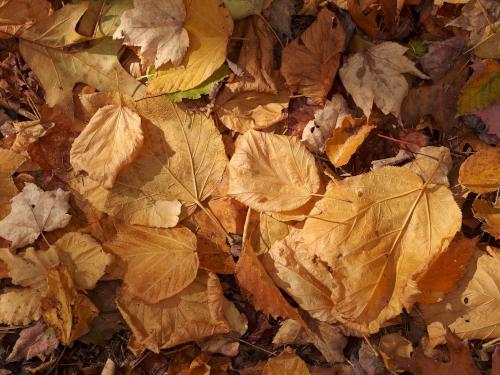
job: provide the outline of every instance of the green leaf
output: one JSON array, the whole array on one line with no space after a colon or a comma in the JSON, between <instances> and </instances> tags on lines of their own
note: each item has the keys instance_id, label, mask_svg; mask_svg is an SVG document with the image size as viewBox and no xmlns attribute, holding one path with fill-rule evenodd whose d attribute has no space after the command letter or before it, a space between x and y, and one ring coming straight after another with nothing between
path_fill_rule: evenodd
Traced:
<instances>
[{"instance_id":1,"label":"green leaf","mask_svg":"<svg viewBox=\"0 0 500 375\"><path fill-rule=\"evenodd\" d=\"M231 15L234 20L239 20L251 15L260 14L263 8L263 0L224 0L224 4L229 11Z\"/></svg>"}]
</instances>

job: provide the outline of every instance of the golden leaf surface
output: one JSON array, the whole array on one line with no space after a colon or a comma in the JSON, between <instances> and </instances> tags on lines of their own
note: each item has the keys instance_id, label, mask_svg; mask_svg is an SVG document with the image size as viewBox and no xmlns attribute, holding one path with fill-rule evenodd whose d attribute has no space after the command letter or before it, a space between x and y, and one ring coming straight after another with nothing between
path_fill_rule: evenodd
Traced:
<instances>
[{"instance_id":1,"label":"golden leaf surface","mask_svg":"<svg viewBox=\"0 0 500 375\"><path fill-rule=\"evenodd\" d=\"M196 277L199 265L198 256L196 250L196 236L186 228L179 228L165 229L123 225L117 225L118 232L116 238L109 242L105 243L105 249L111 251L127 263L127 269L124 277L125 287L129 293L147 303L153 304L174 296L192 283Z\"/></svg>"},{"instance_id":2,"label":"golden leaf surface","mask_svg":"<svg viewBox=\"0 0 500 375\"><path fill-rule=\"evenodd\" d=\"M150 82L148 89L153 93L169 93L188 90L198 85L207 79L224 63L226 56L227 44L233 30L233 22L229 13L224 7L221 0L183 0L186 7L186 16L184 27L188 31L189 46L182 62L178 67L171 64L164 65L156 72Z\"/></svg>"},{"instance_id":3,"label":"golden leaf surface","mask_svg":"<svg viewBox=\"0 0 500 375\"><path fill-rule=\"evenodd\" d=\"M308 202L313 194L317 193L321 186L320 176L313 156L297 138L266 133L251 130L238 138L235 152L229 164L229 194L256 211L284 211L296 209Z\"/></svg>"},{"instance_id":4,"label":"golden leaf surface","mask_svg":"<svg viewBox=\"0 0 500 375\"><path fill-rule=\"evenodd\" d=\"M495 191L500 188L500 148L494 147L491 147L482 149L470 156L461 164L459 174L459 182L473 192L479 194Z\"/></svg>"},{"instance_id":5,"label":"golden leaf surface","mask_svg":"<svg viewBox=\"0 0 500 375\"><path fill-rule=\"evenodd\" d=\"M357 331L370 332L377 331L382 323L399 314L404 306L410 306L418 290L412 279L413 275L446 247L459 229L461 224L461 213L450 191L444 186L425 184L416 174L404 168L386 167L369 173L347 179L331 186L305 222L303 234L305 244L309 247L311 254L315 254L331 267L335 286L332 292L332 298L336 319Z\"/></svg>"},{"instance_id":6,"label":"golden leaf surface","mask_svg":"<svg viewBox=\"0 0 500 375\"><path fill-rule=\"evenodd\" d=\"M474 216L484 222L483 230L489 233L495 237L495 238L500 239L500 201L493 205L486 201L482 200L475 200L473 203L473 208Z\"/></svg>"},{"instance_id":7,"label":"golden leaf surface","mask_svg":"<svg viewBox=\"0 0 500 375\"><path fill-rule=\"evenodd\" d=\"M39 291L31 288L6 288L0 296L0 320L1 324L12 325L26 325L33 321L38 320L41 316L40 303L41 295Z\"/></svg>"},{"instance_id":8,"label":"golden leaf surface","mask_svg":"<svg viewBox=\"0 0 500 375\"><path fill-rule=\"evenodd\" d=\"M284 374L305 375L311 375L304 361L298 356L294 353L290 351L284 350L279 356L275 357L271 357L267 362L264 368L262 375L280 375Z\"/></svg>"},{"instance_id":9,"label":"golden leaf surface","mask_svg":"<svg viewBox=\"0 0 500 375\"><path fill-rule=\"evenodd\" d=\"M136 160L119 175L112 189L108 190L88 178L73 179L72 186L78 190L98 209L124 220L128 223L158 227L171 227L177 224L180 211L180 204L176 199L188 203L201 205L202 201L209 197L222 177L227 161L221 136L211 119L201 114L190 114L180 109L163 97L158 97L139 101L137 105L138 112L143 119L144 140L142 149Z\"/></svg>"},{"instance_id":10,"label":"golden leaf surface","mask_svg":"<svg viewBox=\"0 0 500 375\"><path fill-rule=\"evenodd\" d=\"M0 219L2 219L9 214L11 206L10 201L18 192L18 191L11 177L17 168L25 161L25 157L7 149L0 148L0 181L2 181L0 188Z\"/></svg>"},{"instance_id":11,"label":"golden leaf surface","mask_svg":"<svg viewBox=\"0 0 500 375\"><path fill-rule=\"evenodd\" d=\"M155 304L146 304L135 298L124 290L122 290L117 300L117 306L132 332L137 343L142 346L156 353L163 349L168 348L191 341L198 340L215 334L228 332L232 329L224 314L223 305L229 302L224 299L220 287L220 282L215 274L210 274L201 270L195 281L178 294Z\"/></svg>"}]
</instances>

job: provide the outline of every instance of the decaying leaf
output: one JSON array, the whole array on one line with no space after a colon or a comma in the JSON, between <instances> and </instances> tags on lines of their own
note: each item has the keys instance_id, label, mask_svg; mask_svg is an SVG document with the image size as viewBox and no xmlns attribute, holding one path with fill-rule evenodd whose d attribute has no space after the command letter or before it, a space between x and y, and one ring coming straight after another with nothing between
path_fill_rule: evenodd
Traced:
<instances>
[{"instance_id":1,"label":"decaying leaf","mask_svg":"<svg viewBox=\"0 0 500 375\"><path fill-rule=\"evenodd\" d=\"M40 305L41 295L39 291L29 288L5 288L0 296L0 323L8 325L26 325L33 321L40 319L41 315Z\"/></svg>"},{"instance_id":2,"label":"decaying leaf","mask_svg":"<svg viewBox=\"0 0 500 375\"><path fill-rule=\"evenodd\" d=\"M253 209L260 211L283 211L295 209L307 203L320 188L321 182L314 158L300 141L294 137L277 135L251 130L238 138L235 152L229 164L229 194Z\"/></svg>"},{"instance_id":3,"label":"decaying leaf","mask_svg":"<svg viewBox=\"0 0 500 375\"><path fill-rule=\"evenodd\" d=\"M411 170L421 177L424 182L432 178L431 182L437 184L441 184L449 187L448 175L453 165L453 163L449 149L445 147L427 146L420 148L413 161L412 161L402 166Z\"/></svg>"},{"instance_id":4,"label":"decaying leaf","mask_svg":"<svg viewBox=\"0 0 500 375\"><path fill-rule=\"evenodd\" d=\"M0 186L0 219L2 219L9 214L11 207L10 200L18 193L16 186L15 186L11 176L20 165L25 161L25 157L12 151L0 148L0 180L2 183Z\"/></svg>"},{"instance_id":5,"label":"decaying leaf","mask_svg":"<svg viewBox=\"0 0 500 375\"><path fill-rule=\"evenodd\" d=\"M495 238L500 239L500 202L498 202L494 205L493 205L486 201L482 200L475 200L473 203L474 216L480 220L484 221L483 230L489 233L495 237Z\"/></svg>"},{"instance_id":6,"label":"decaying leaf","mask_svg":"<svg viewBox=\"0 0 500 375\"><path fill-rule=\"evenodd\" d=\"M479 194L496 191L500 186L500 148L492 147L480 150L471 156L470 156L460 165L459 182L473 192Z\"/></svg>"},{"instance_id":7,"label":"decaying leaf","mask_svg":"<svg viewBox=\"0 0 500 375\"><path fill-rule=\"evenodd\" d=\"M279 356L275 357L271 357L267 362L264 368L262 375L279 375L283 374L306 375L311 375L304 361L294 353L290 350L284 350Z\"/></svg>"},{"instance_id":8,"label":"decaying leaf","mask_svg":"<svg viewBox=\"0 0 500 375\"><path fill-rule=\"evenodd\" d=\"M104 244L105 248L115 254L127 263L127 270L124 277L125 287L131 295L148 303L153 304L174 296L192 283L196 277L199 265L199 261L196 251L196 238L193 233L186 228L176 228L168 229L118 225L118 233L115 239Z\"/></svg>"},{"instance_id":9,"label":"decaying leaf","mask_svg":"<svg viewBox=\"0 0 500 375\"><path fill-rule=\"evenodd\" d=\"M385 167L369 173L347 179L330 187L306 220L303 234L305 243L311 254L315 254L332 268L335 288L331 291L335 317L347 326L365 332L377 331L382 323L399 314L404 306L410 306L418 290L413 279L414 274L446 247L460 227L461 213L450 191L443 186L424 183L417 175L405 168ZM445 221L442 212L448 212Z\"/></svg>"},{"instance_id":10,"label":"decaying leaf","mask_svg":"<svg viewBox=\"0 0 500 375\"><path fill-rule=\"evenodd\" d=\"M69 193L59 189L51 191L44 191L32 183L27 183L21 192L11 199L12 205L11 213L0 221L0 236L11 241L11 248L18 248L31 243L36 240L43 231L51 231L56 229L65 227L71 218L71 215L67 214L69 207Z\"/></svg>"},{"instance_id":11,"label":"decaying leaf","mask_svg":"<svg viewBox=\"0 0 500 375\"><path fill-rule=\"evenodd\" d=\"M384 361L385 367L393 373L398 372L399 368L398 364L394 360L394 358L410 358L413 350L412 343L398 333L390 333L392 334L387 334L381 337L379 343L378 350Z\"/></svg>"},{"instance_id":12,"label":"decaying leaf","mask_svg":"<svg viewBox=\"0 0 500 375\"><path fill-rule=\"evenodd\" d=\"M112 37L114 33L120 24L120 20L121 16L124 11L133 7L133 0L91 0L86 11L80 20L77 27L77 32L85 36L97 38L108 37Z\"/></svg>"},{"instance_id":13,"label":"decaying leaf","mask_svg":"<svg viewBox=\"0 0 500 375\"><path fill-rule=\"evenodd\" d=\"M340 54L343 50L345 35L342 25L333 12L324 8L318 15L317 20L297 39L284 48L283 53L281 71L290 89L294 91L309 97L315 103L324 103L339 67L340 59Z\"/></svg>"},{"instance_id":14,"label":"decaying leaf","mask_svg":"<svg viewBox=\"0 0 500 375\"><path fill-rule=\"evenodd\" d=\"M366 116L370 115L374 102L385 115L391 113L399 118L401 105L408 92L408 84L402 73L410 73L422 79L429 78L417 69L412 61L404 56L407 48L393 42L384 42L370 48L366 51L352 55L342 67L339 72L343 85L352 96L355 102L363 111Z\"/></svg>"},{"instance_id":15,"label":"decaying leaf","mask_svg":"<svg viewBox=\"0 0 500 375\"><path fill-rule=\"evenodd\" d=\"M33 2L32 0L5 0L0 3L0 39L20 34L35 23L49 16L51 11L51 6L49 1L45 0L37 1Z\"/></svg>"},{"instance_id":16,"label":"decaying leaf","mask_svg":"<svg viewBox=\"0 0 500 375\"><path fill-rule=\"evenodd\" d=\"M53 330L49 328L40 320L30 327L25 328L21 331L17 340L10 354L6 359L6 363L15 362L24 359L28 360L35 357L39 357L43 360L56 349L59 344L59 342Z\"/></svg>"},{"instance_id":17,"label":"decaying leaf","mask_svg":"<svg viewBox=\"0 0 500 375\"><path fill-rule=\"evenodd\" d=\"M121 16L121 21L120 25L113 35L114 39L124 38L124 45L141 46L140 55L145 66L154 64L157 68L171 61L174 66L178 66L182 62L187 49L189 46L189 40L188 31L183 27L186 16L186 8L183 0L140 1L134 0L134 9L126 10Z\"/></svg>"}]
</instances>

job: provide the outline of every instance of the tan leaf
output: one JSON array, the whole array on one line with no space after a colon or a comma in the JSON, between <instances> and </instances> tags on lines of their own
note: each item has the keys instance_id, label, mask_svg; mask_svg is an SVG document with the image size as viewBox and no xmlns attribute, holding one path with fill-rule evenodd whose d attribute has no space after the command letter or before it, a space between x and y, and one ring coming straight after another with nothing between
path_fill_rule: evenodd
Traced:
<instances>
[{"instance_id":1,"label":"tan leaf","mask_svg":"<svg viewBox=\"0 0 500 375\"><path fill-rule=\"evenodd\" d=\"M66 345L83 335L88 331L93 318L97 316L99 311L86 296L77 292L68 271L65 266L58 266L47 271L47 290L41 300L41 306L43 317L46 323L55 329L57 337Z\"/></svg>"},{"instance_id":2,"label":"tan leaf","mask_svg":"<svg viewBox=\"0 0 500 375\"><path fill-rule=\"evenodd\" d=\"M293 226L289 224L275 219L267 213L260 213L259 227L254 235L258 237L256 241L255 248L257 250L257 254L260 255L268 251L274 243L283 239L289 234Z\"/></svg>"},{"instance_id":3,"label":"tan leaf","mask_svg":"<svg viewBox=\"0 0 500 375\"><path fill-rule=\"evenodd\" d=\"M417 175L405 168L385 167L369 173L347 179L337 184L332 184L305 222L303 236L311 254L315 254L332 269L335 287L331 293L336 318L350 328L364 332L376 332L382 323L399 314L404 306L410 307L418 290L412 276L448 245L461 226L461 213L450 191L444 186L423 183Z\"/></svg>"},{"instance_id":4,"label":"tan leaf","mask_svg":"<svg viewBox=\"0 0 500 375\"><path fill-rule=\"evenodd\" d=\"M358 118L354 118L350 115L346 115L333 131L331 137L326 141L325 148L326 153L329 159L336 168L341 167L348 163L353 154L354 154L371 132L371 130L377 127L368 123L366 117Z\"/></svg>"},{"instance_id":5,"label":"tan leaf","mask_svg":"<svg viewBox=\"0 0 500 375\"><path fill-rule=\"evenodd\" d=\"M11 206L10 201L18 192L18 191L11 177L15 171L26 159L25 157L7 149L0 148L0 180L2 183L0 186L0 219L2 219L9 214Z\"/></svg>"},{"instance_id":6,"label":"tan leaf","mask_svg":"<svg viewBox=\"0 0 500 375\"><path fill-rule=\"evenodd\" d=\"M134 9L126 10L121 16L121 20L120 25L113 35L114 39L124 38L124 44L141 47L139 54L144 65L153 65L157 68L171 61L174 66L178 66L182 62L187 49L189 46L189 38L187 30L183 27L186 16L186 9L183 0L163 0L159 1L149 0L143 1L134 0Z\"/></svg>"},{"instance_id":7,"label":"tan leaf","mask_svg":"<svg viewBox=\"0 0 500 375\"><path fill-rule=\"evenodd\" d=\"M29 288L5 288L0 296L0 320L1 324L12 325L26 325L33 321L37 320L41 317L40 304L41 295L39 291Z\"/></svg>"},{"instance_id":8,"label":"tan leaf","mask_svg":"<svg viewBox=\"0 0 500 375\"><path fill-rule=\"evenodd\" d=\"M15 130L16 136L15 140L11 148L12 151L28 156L28 146L36 141L46 133L47 128L53 127L51 124L42 124L40 120L33 121L29 121L12 123Z\"/></svg>"},{"instance_id":9,"label":"tan leaf","mask_svg":"<svg viewBox=\"0 0 500 375\"><path fill-rule=\"evenodd\" d=\"M56 241L51 248L55 248L62 262L67 268L72 278L77 289L93 289L100 278L104 275L106 268L111 262L112 256L104 252L100 244L92 237L86 234L75 232L66 233L66 234Z\"/></svg>"},{"instance_id":10,"label":"tan leaf","mask_svg":"<svg viewBox=\"0 0 500 375\"><path fill-rule=\"evenodd\" d=\"M445 297L447 293L451 292L457 288L458 283L465 273L474 253L477 249L478 238L472 239L465 238L463 235L454 239L446 250L438 254L429 264L427 268L416 277L417 286L422 294L417 297L417 302L426 304L439 302Z\"/></svg>"},{"instance_id":11,"label":"tan leaf","mask_svg":"<svg viewBox=\"0 0 500 375\"><path fill-rule=\"evenodd\" d=\"M21 33L35 23L43 19L49 15L51 10L51 5L49 1L45 0L38 1L26 0L5 0L0 3L0 38L10 37ZM4 31L7 35L2 34Z\"/></svg>"},{"instance_id":12,"label":"tan leaf","mask_svg":"<svg viewBox=\"0 0 500 375\"><path fill-rule=\"evenodd\" d=\"M105 243L105 248L115 254L127 263L127 270L124 277L125 287L135 297L152 304L159 302L175 295L191 284L196 277L199 265L199 261L196 251L196 236L186 228L161 229L135 226L117 225L118 231L117 237L110 242Z\"/></svg>"},{"instance_id":13,"label":"tan leaf","mask_svg":"<svg viewBox=\"0 0 500 375\"><path fill-rule=\"evenodd\" d=\"M332 323L336 321L334 313L334 306L330 296L334 287L333 277L325 264L309 252L303 242L301 230L293 229L285 239L275 242L266 254L261 258L265 268L276 284L294 298L301 308L306 311L314 318L318 320Z\"/></svg>"},{"instance_id":14,"label":"tan leaf","mask_svg":"<svg viewBox=\"0 0 500 375\"><path fill-rule=\"evenodd\" d=\"M142 150L137 159L120 174L111 190L104 189L89 178L77 179L72 180L72 186L78 190L98 209L124 220L128 223L159 227L171 227L177 224L180 206L178 199L186 203L201 205L202 201L209 197L222 177L227 161L221 136L211 119L201 114L188 114L171 103L164 96L140 101L136 107L143 120L144 141Z\"/></svg>"},{"instance_id":15,"label":"tan leaf","mask_svg":"<svg viewBox=\"0 0 500 375\"><path fill-rule=\"evenodd\" d=\"M290 89L308 97L315 103L323 103L330 89L340 64L340 52L344 50L345 34L340 21L336 17L334 13L325 8L319 13L315 22L297 39L288 44L283 50L281 71Z\"/></svg>"},{"instance_id":16,"label":"tan leaf","mask_svg":"<svg viewBox=\"0 0 500 375\"><path fill-rule=\"evenodd\" d=\"M418 153L413 161L406 163L403 167L408 168L421 177L423 181L428 181L433 173L431 182L437 184L441 184L449 187L448 174L453 166L453 162L449 148L443 147L427 146L419 149ZM434 170L438 167L437 171Z\"/></svg>"},{"instance_id":17,"label":"tan leaf","mask_svg":"<svg viewBox=\"0 0 500 375\"><path fill-rule=\"evenodd\" d=\"M215 334L229 332L231 328L224 315L224 311L220 307L224 302L224 298L220 291L220 283L215 275L200 271L195 281L175 296L164 300L156 304L146 304L130 295L123 289L117 301L117 305L123 317L129 326L135 338L139 344L152 351L158 353L161 349L168 348L191 341L195 341Z\"/></svg>"},{"instance_id":18,"label":"tan leaf","mask_svg":"<svg viewBox=\"0 0 500 375\"><path fill-rule=\"evenodd\" d=\"M339 71L340 77L346 89L352 96L357 106L361 108L366 116L369 117L374 102L384 114L392 114L399 118L402 101L408 92L408 84L402 73L409 73L424 79L428 77L416 69L413 62L403 55L408 49L394 42L384 42L370 48L365 52L357 53L350 57Z\"/></svg>"},{"instance_id":19,"label":"tan leaf","mask_svg":"<svg viewBox=\"0 0 500 375\"><path fill-rule=\"evenodd\" d=\"M500 201L493 205L486 201L482 200L475 200L473 203L473 208L474 216L484 222L483 230L489 233L495 237L495 238L500 239Z\"/></svg>"},{"instance_id":20,"label":"tan leaf","mask_svg":"<svg viewBox=\"0 0 500 375\"><path fill-rule=\"evenodd\" d=\"M123 168L132 162L137 155L143 143L144 138L142 133L140 117L135 111L123 105L107 105L100 108L73 143L70 152L71 163L76 172L85 171L93 179L108 189L112 188L117 176Z\"/></svg>"},{"instance_id":21,"label":"tan leaf","mask_svg":"<svg viewBox=\"0 0 500 375\"><path fill-rule=\"evenodd\" d=\"M51 231L56 229L65 227L69 222L72 216L66 213L70 207L68 202L69 198L69 193L59 189L51 191L44 191L32 183L27 183L21 192L11 199L12 203L11 213L0 222L0 236L11 241L11 248L18 248L31 243L36 240L43 231Z\"/></svg>"},{"instance_id":22,"label":"tan leaf","mask_svg":"<svg viewBox=\"0 0 500 375\"><path fill-rule=\"evenodd\" d=\"M38 357L43 360L55 350L59 344L59 341L55 335L53 330L47 329L46 325L40 319L36 324L21 331L11 352L5 361L8 363L24 360L28 360L35 357Z\"/></svg>"},{"instance_id":23,"label":"tan leaf","mask_svg":"<svg viewBox=\"0 0 500 375\"><path fill-rule=\"evenodd\" d=\"M377 348L384 361L385 366L392 373L398 372L400 368L398 364L394 359L406 358L410 358L413 351L412 343L398 333L392 333L382 336L380 339L378 348Z\"/></svg>"},{"instance_id":24,"label":"tan leaf","mask_svg":"<svg viewBox=\"0 0 500 375\"><path fill-rule=\"evenodd\" d=\"M479 253L476 263L469 267L466 274L459 283L455 291L446 294L442 302L428 305L422 305L421 310L428 327L429 336L432 345L444 343L447 326L461 339L478 339L482 340L493 339L500 337L500 279L498 271L500 264L500 249L490 248L489 254Z\"/></svg>"},{"instance_id":25,"label":"tan leaf","mask_svg":"<svg viewBox=\"0 0 500 375\"><path fill-rule=\"evenodd\" d=\"M264 368L262 375L280 375L284 374L305 375L311 375L304 361L290 350L284 350L279 356L275 357L271 357L267 362Z\"/></svg>"},{"instance_id":26,"label":"tan leaf","mask_svg":"<svg viewBox=\"0 0 500 375\"><path fill-rule=\"evenodd\" d=\"M190 45L180 66L175 66L168 64L160 68L154 75L147 88L153 93L169 93L188 90L200 84L209 78L225 61L228 41L233 31L233 22L229 13L223 5L221 0L184 0L186 15L184 26L188 33Z\"/></svg>"},{"instance_id":27,"label":"tan leaf","mask_svg":"<svg viewBox=\"0 0 500 375\"><path fill-rule=\"evenodd\" d=\"M466 159L460 167L459 176L459 182L473 192L479 194L495 191L500 188L500 148L492 147L482 149Z\"/></svg>"},{"instance_id":28,"label":"tan leaf","mask_svg":"<svg viewBox=\"0 0 500 375\"><path fill-rule=\"evenodd\" d=\"M229 164L229 193L241 202L258 211L283 211L295 209L307 203L313 194L317 193L321 186L320 176L313 156L297 138L254 131L250 130L238 139L235 152Z\"/></svg>"}]
</instances>

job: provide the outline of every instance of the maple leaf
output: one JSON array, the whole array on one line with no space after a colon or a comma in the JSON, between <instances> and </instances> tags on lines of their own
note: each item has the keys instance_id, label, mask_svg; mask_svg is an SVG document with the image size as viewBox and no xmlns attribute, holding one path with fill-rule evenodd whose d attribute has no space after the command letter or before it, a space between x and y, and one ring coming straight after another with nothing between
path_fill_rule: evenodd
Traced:
<instances>
[{"instance_id":1,"label":"maple leaf","mask_svg":"<svg viewBox=\"0 0 500 375\"><path fill-rule=\"evenodd\" d=\"M55 335L53 330L47 328L45 324L40 319L36 324L21 331L17 340L10 354L6 359L6 363L15 362L24 359L28 360L34 357L38 357L43 360L56 349L59 344L59 341Z\"/></svg>"},{"instance_id":2,"label":"maple leaf","mask_svg":"<svg viewBox=\"0 0 500 375\"><path fill-rule=\"evenodd\" d=\"M462 214L447 187L425 183L407 168L385 167L369 173L347 179L330 187L306 220L303 235L306 246L332 269L335 287L332 292L335 317L348 327L365 332L377 331L382 323L399 314L404 306L410 306L413 298L418 292L412 276L446 247L460 227ZM444 221L442 212L448 212ZM356 276L351 272L357 269Z\"/></svg>"},{"instance_id":3,"label":"maple leaf","mask_svg":"<svg viewBox=\"0 0 500 375\"><path fill-rule=\"evenodd\" d=\"M143 143L143 136L141 126L141 118L134 110L135 104L130 108L129 103L134 103L132 97L123 97L119 105L109 104L97 109L90 121L73 143L70 152L71 164L76 171L86 171L89 177L99 182L107 189L112 188L118 174L126 165L130 164L137 155Z\"/></svg>"},{"instance_id":4,"label":"maple leaf","mask_svg":"<svg viewBox=\"0 0 500 375\"><path fill-rule=\"evenodd\" d=\"M297 39L286 46L283 51L281 71L289 87L294 91L309 97L315 103L323 103L330 89L340 64L340 53L344 48L345 33L341 24L334 14L325 8L319 14L317 20Z\"/></svg>"},{"instance_id":5,"label":"maple leaf","mask_svg":"<svg viewBox=\"0 0 500 375\"><path fill-rule=\"evenodd\" d=\"M66 227L72 216L66 213L70 207L68 202L70 193L59 189L52 191L44 191L31 183L27 183L21 192L11 199L12 205L11 213L0 221L0 236L11 241L11 248L18 248L31 243L36 240L43 231L51 231L56 229Z\"/></svg>"},{"instance_id":6,"label":"maple leaf","mask_svg":"<svg viewBox=\"0 0 500 375\"><path fill-rule=\"evenodd\" d=\"M500 239L500 201L493 205L486 201L477 199L473 203L473 208L474 216L484 222L482 229L487 232L494 236L495 238Z\"/></svg>"},{"instance_id":7,"label":"maple leaf","mask_svg":"<svg viewBox=\"0 0 500 375\"><path fill-rule=\"evenodd\" d=\"M40 319L41 315L40 305L41 293L35 289L29 288L5 288L0 296L0 323L8 325L26 325L35 320Z\"/></svg>"},{"instance_id":8,"label":"maple leaf","mask_svg":"<svg viewBox=\"0 0 500 375\"><path fill-rule=\"evenodd\" d=\"M297 138L258 132L251 130L238 138L235 152L229 164L229 194L253 209L260 211L283 211L295 209L307 203L313 194L317 193L321 186L321 182L314 158L305 147Z\"/></svg>"},{"instance_id":9,"label":"maple leaf","mask_svg":"<svg viewBox=\"0 0 500 375\"><path fill-rule=\"evenodd\" d=\"M199 265L199 261L196 251L196 236L186 228L165 229L117 225L118 233L115 239L104 244L105 248L118 256L127 263L127 269L124 277L125 287L130 294L150 304L157 303L175 295L191 284L196 277Z\"/></svg>"},{"instance_id":10,"label":"maple leaf","mask_svg":"<svg viewBox=\"0 0 500 375\"><path fill-rule=\"evenodd\" d=\"M139 53L144 64L149 65L154 64L156 68L171 61L174 66L181 64L189 44L189 38L187 30L183 27L186 16L186 9L183 0L163 0L159 1L151 0L134 0L134 8L123 12L120 25L113 35L114 39L124 38L124 44L134 46L140 46L141 48Z\"/></svg>"},{"instance_id":11,"label":"maple leaf","mask_svg":"<svg viewBox=\"0 0 500 375\"><path fill-rule=\"evenodd\" d=\"M361 108L366 117L370 115L374 102L384 114L392 114L399 118L401 105L408 92L408 84L402 73L410 73L423 79L429 78L414 67L414 63L403 55L408 49L394 42L384 42L369 48L366 52L357 53L350 57L341 68L339 72L341 80L345 88L352 96L357 106Z\"/></svg>"},{"instance_id":12,"label":"maple leaf","mask_svg":"<svg viewBox=\"0 0 500 375\"><path fill-rule=\"evenodd\" d=\"M30 0L5 0L0 3L0 39L20 34L27 28L49 16L51 11L51 5L49 1L43 0L34 2Z\"/></svg>"},{"instance_id":13,"label":"maple leaf","mask_svg":"<svg viewBox=\"0 0 500 375\"><path fill-rule=\"evenodd\" d=\"M290 350L285 349L279 356L275 357L271 357L267 362L264 368L262 375L279 375L283 374L306 375L311 375L304 361L294 353Z\"/></svg>"},{"instance_id":14,"label":"maple leaf","mask_svg":"<svg viewBox=\"0 0 500 375\"><path fill-rule=\"evenodd\" d=\"M10 201L18 192L11 176L15 171L27 158L12 151L0 148L0 180L2 183L0 186L0 219L2 219L11 211L11 205Z\"/></svg>"},{"instance_id":15,"label":"maple leaf","mask_svg":"<svg viewBox=\"0 0 500 375\"><path fill-rule=\"evenodd\" d=\"M470 156L461 164L459 172L459 182L473 192L479 194L496 191L500 186L500 148L490 147L485 149L482 149Z\"/></svg>"}]
</instances>

